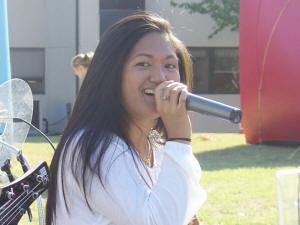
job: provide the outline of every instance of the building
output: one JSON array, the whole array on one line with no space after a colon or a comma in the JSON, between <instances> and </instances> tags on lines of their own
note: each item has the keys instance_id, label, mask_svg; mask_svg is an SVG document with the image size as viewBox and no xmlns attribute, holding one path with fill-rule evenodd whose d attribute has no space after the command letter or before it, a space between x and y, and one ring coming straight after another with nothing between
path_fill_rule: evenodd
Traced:
<instances>
[{"instance_id":1,"label":"building","mask_svg":"<svg viewBox=\"0 0 300 225\"><path fill-rule=\"evenodd\" d=\"M87 1L81 0L30 0L24 1L8 0L8 20L11 54L12 76L26 80L32 88L34 99L34 110L33 123L42 130L51 133L61 133L65 125L80 84L77 77L73 73L70 64L71 58L78 52L94 51L98 43L101 33L111 24L120 18L140 10L145 10L154 12L169 20L173 27L176 34L185 44L189 49L193 57L194 65L194 93L231 105L239 107L240 103L238 79L238 32L223 31L209 40L208 35L212 32L214 23L210 17L206 15L194 14L190 15L186 10L172 7L169 0L91 0ZM239 126L222 120L197 114L191 113L194 132L239 132Z\"/></svg>"}]
</instances>

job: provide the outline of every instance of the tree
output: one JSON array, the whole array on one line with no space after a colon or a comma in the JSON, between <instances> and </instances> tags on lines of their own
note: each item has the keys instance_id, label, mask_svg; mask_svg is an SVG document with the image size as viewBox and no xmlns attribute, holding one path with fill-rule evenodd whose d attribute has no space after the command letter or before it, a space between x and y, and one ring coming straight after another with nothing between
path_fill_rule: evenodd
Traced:
<instances>
[{"instance_id":1,"label":"tree","mask_svg":"<svg viewBox=\"0 0 300 225\"><path fill-rule=\"evenodd\" d=\"M207 37L211 38L225 28L229 27L231 31L235 31L239 29L239 12L240 8L239 6L240 0L202 0L199 2L191 2L177 3L176 0L170 0L171 6L187 9L190 14L197 13L210 15L213 20L215 21L216 25L214 28L214 31Z\"/></svg>"}]
</instances>

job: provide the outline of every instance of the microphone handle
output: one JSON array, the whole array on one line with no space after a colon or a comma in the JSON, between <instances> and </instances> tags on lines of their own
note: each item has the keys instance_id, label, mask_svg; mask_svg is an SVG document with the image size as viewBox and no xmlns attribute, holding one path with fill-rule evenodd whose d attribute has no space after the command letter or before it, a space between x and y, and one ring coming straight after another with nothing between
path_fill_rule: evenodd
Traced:
<instances>
[{"instance_id":1,"label":"microphone handle","mask_svg":"<svg viewBox=\"0 0 300 225\"><path fill-rule=\"evenodd\" d=\"M189 93L186 102L186 106L187 110L188 110L204 114L221 118L229 121L233 123L239 123L242 117L242 113L240 109L221 103L213 100Z\"/></svg>"}]
</instances>

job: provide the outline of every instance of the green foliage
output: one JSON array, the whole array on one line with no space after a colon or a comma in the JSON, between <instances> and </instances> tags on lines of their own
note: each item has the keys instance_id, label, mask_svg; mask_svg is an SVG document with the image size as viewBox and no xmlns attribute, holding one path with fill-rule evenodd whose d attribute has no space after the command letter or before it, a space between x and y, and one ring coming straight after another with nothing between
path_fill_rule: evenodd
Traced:
<instances>
[{"instance_id":1,"label":"green foliage","mask_svg":"<svg viewBox=\"0 0 300 225\"><path fill-rule=\"evenodd\" d=\"M190 2L178 3L174 0L170 0L171 6L187 9L190 14L197 13L210 15L213 20L215 21L216 25L213 32L209 35L209 39L215 35L225 28L229 27L231 31L237 31L239 28L239 10L240 10L239 6L240 0L202 0L199 2Z\"/></svg>"}]
</instances>

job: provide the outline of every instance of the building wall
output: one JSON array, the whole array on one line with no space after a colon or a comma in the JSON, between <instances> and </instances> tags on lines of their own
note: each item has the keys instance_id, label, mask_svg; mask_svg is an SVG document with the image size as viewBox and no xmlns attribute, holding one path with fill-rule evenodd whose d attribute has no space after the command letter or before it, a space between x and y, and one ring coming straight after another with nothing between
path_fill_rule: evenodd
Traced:
<instances>
[{"instance_id":1,"label":"building wall","mask_svg":"<svg viewBox=\"0 0 300 225\"><path fill-rule=\"evenodd\" d=\"M46 118L50 124L49 131L52 133L61 133L67 120L66 109L66 104L74 102L75 94L75 77L70 66L70 59L75 53L75 1L71 0L59 1L61 0L28 0L24 1L12 0L8 0L8 20L10 43L10 48L43 48L45 51L45 69L44 80L45 86L44 94L34 94L34 100L40 100L40 128L43 129L42 124L42 119ZM18 75L20 79L23 75Z\"/></svg>"},{"instance_id":2,"label":"building wall","mask_svg":"<svg viewBox=\"0 0 300 225\"><path fill-rule=\"evenodd\" d=\"M99 4L99 0L88 0L90 1L83 0L79 0L79 8L78 23L79 21L78 28L79 35L78 40L79 44L78 49L78 53L86 53L91 51L93 52L95 51L100 39L100 25ZM79 89L82 83L82 80L77 78L78 80L78 87Z\"/></svg>"},{"instance_id":3,"label":"building wall","mask_svg":"<svg viewBox=\"0 0 300 225\"><path fill-rule=\"evenodd\" d=\"M79 52L83 53L91 51L95 51L96 48L100 39L100 25L99 20L100 22L99 13L99 0L90 0L88 1L84 0L79 0Z\"/></svg>"},{"instance_id":4,"label":"building wall","mask_svg":"<svg viewBox=\"0 0 300 225\"><path fill-rule=\"evenodd\" d=\"M46 5L46 0L27 0L29 1L7 0L8 19L9 35L10 47L39 47L44 48L47 43L46 25L47 21L47 17L46 12L47 12Z\"/></svg>"}]
</instances>

